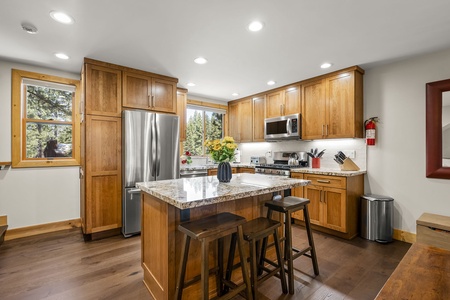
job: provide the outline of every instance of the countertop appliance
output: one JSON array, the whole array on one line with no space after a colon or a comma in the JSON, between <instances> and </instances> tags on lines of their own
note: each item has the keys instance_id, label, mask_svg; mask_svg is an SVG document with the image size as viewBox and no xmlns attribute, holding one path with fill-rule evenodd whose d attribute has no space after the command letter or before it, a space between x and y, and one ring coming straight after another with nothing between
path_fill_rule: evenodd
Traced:
<instances>
[{"instance_id":1,"label":"countertop appliance","mask_svg":"<svg viewBox=\"0 0 450 300\"><path fill-rule=\"evenodd\" d=\"M260 164L255 167L255 173L271 175L277 175L281 176L290 177L290 169L304 168L309 167L309 158L305 151L294 152L274 152L273 154L274 164ZM289 164L290 161L294 156L297 157L297 164Z\"/></svg>"},{"instance_id":2,"label":"countertop appliance","mask_svg":"<svg viewBox=\"0 0 450 300\"><path fill-rule=\"evenodd\" d=\"M299 140L301 139L301 114L293 114L289 115L265 119L264 124L264 137L266 141L273 141L290 140L294 139Z\"/></svg>"},{"instance_id":3,"label":"countertop appliance","mask_svg":"<svg viewBox=\"0 0 450 300\"><path fill-rule=\"evenodd\" d=\"M122 112L122 160L123 168L122 227L122 234L126 237L140 233L141 227L141 213L140 190L136 188L135 183L140 182L179 178L180 165L179 158L179 117L166 114L161 114L140 110L126 110Z\"/></svg>"}]
</instances>

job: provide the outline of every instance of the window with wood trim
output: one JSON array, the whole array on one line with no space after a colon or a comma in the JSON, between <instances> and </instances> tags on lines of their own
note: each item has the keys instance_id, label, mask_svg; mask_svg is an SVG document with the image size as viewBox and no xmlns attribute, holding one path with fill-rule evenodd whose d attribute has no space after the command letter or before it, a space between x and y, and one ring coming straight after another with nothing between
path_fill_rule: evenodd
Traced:
<instances>
[{"instance_id":1,"label":"window with wood trim","mask_svg":"<svg viewBox=\"0 0 450 300\"><path fill-rule=\"evenodd\" d=\"M12 167L39 167L62 166L75 166L80 164L80 116L79 112L80 94L80 81L76 80L13 69L12 74Z\"/></svg>"}]
</instances>

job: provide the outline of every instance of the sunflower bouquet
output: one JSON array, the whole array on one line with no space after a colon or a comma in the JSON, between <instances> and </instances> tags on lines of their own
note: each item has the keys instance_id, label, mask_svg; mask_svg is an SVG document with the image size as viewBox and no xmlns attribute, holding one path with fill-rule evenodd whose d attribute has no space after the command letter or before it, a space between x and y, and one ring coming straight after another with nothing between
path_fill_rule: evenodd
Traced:
<instances>
[{"instance_id":1,"label":"sunflower bouquet","mask_svg":"<svg viewBox=\"0 0 450 300\"><path fill-rule=\"evenodd\" d=\"M225 136L222 140L211 140L213 141L208 140L205 142L205 146L207 149L212 159L216 162L228 162L232 161L235 155L235 149L237 148L237 144L235 143L233 138L229 136Z\"/></svg>"}]
</instances>

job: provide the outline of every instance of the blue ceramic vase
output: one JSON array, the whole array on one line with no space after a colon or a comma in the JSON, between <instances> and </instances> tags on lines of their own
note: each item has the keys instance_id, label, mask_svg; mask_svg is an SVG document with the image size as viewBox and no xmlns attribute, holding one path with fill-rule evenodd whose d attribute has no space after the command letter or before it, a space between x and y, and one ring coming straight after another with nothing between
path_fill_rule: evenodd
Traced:
<instances>
[{"instance_id":1,"label":"blue ceramic vase","mask_svg":"<svg viewBox=\"0 0 450 300\"><path fill-rule=\"evenodd\" d=\"M218 166L217 177L220 183L221 182L230 182L230 181L232 177L232 173L231 166L229 162L220 162Z\"/></svg>"}]
</instances>

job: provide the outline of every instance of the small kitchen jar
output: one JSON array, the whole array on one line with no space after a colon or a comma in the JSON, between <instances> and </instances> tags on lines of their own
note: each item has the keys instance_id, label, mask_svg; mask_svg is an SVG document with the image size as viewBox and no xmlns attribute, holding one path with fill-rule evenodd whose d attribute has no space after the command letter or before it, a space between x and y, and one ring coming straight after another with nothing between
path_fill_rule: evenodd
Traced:
<instances>
[{"instance_id":1,"label":"small kitchen jar","mask_svg":"<svg viewBox=\"0 0 450 300\"><path fill-rule=\"evenodd\" d=\"M312 168L320 168L320 158L312 158Z\"/></svg>"}]
</instances>

